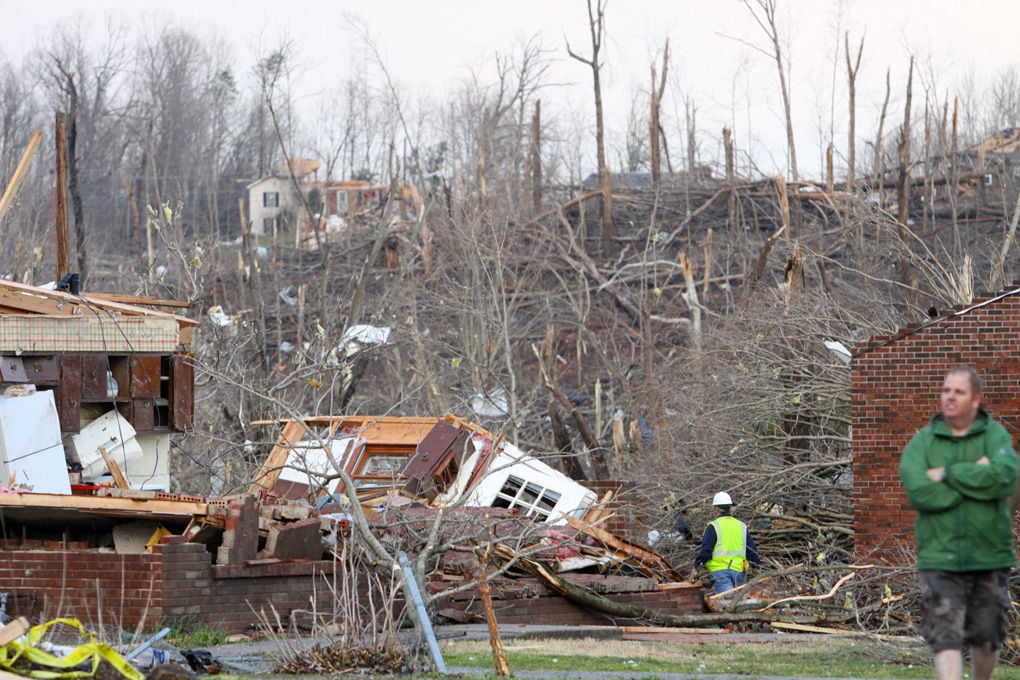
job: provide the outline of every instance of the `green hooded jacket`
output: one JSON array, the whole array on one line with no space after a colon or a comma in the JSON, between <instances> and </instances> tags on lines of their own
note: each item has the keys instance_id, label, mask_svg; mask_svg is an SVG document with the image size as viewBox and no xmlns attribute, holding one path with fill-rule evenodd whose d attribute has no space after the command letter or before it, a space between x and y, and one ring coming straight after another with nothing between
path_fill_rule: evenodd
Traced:
<instances>
[{"instance_id":1,"label":"green hooded jacket","mask_svg":"<svg viewBox=\"0 0 1020 680\"><path fill-rule=\"evenodd\" d=\"M910 440L902 453L899 472L911 506L918 512L915 529L918 554L917 569L957 572L1010 568L1016 565L1009 497L1013 494L1016 485L1018 461L1009 432L980 408L976 418L966 435L957 438L939 414ZM927 469L945 466L945 478L936 483L927 477ZM990 465L980 465L975 462L984 456L988 457Z\"/></svg>"}]
</instances>

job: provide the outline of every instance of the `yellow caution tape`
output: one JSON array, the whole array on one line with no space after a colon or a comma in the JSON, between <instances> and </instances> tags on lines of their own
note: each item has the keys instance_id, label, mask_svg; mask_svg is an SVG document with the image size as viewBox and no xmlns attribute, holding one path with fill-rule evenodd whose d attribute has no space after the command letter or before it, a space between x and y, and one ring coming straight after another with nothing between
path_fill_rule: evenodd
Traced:
<instances>
[{"instance_id":1,"label":"yellow caution tape","mask_svg":"<svg viewBox=\"0 0 1020 680\"><path fill-rule=\"evenodd\" d=\"M144 680L144 675L107 644L98 642L94 634L86 630L77 619L55 619L33 627L22 637L0 648L0 667L10 672L29 677L44 679L94 677L101 663L103 659L129 680ZM36 646L52 626L61 624L78 630L81 639L89 640L64 656L57 656ZM26 660L35 666L41 666L53 670L24 668Z\"/></svg>"}]
</instances>

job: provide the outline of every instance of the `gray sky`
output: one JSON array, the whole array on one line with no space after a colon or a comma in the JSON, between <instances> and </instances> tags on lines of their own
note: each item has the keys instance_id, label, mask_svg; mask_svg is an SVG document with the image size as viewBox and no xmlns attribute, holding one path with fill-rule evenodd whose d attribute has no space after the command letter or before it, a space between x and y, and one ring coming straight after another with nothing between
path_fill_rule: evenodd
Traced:
<instances>
[{"instance_id":1,"label":"gray sky","mask_svg":"<svg viewBox=\"0 0 1020 680\"><path fill-rule=\"evenodd\" d=\"M591 110L590 70L566 56L566 41L580 54L591 54L584 0L430 0L308 0L298 3L258 0L72 0L6 0L0 30L0 48L12 62L38 42L57 21L76 21L84 7L94 23L108 12L136 24L172 22L203 35L218 34L231 43L239 65L251 63L254 53L289 38L299 42L308 72L325 81L337 74L358 44L347 17L356 16L366 26L391 75L406 89L435 97L476 70L484 77L491 74L494 53L507 55L523 40L537 35L556 60L551 76L563 86L543 99L543 111L572 106L582 114ZM802 174L819 172L823 138L834 128L837 146L845 145L845 64L835 50L848 30L853 48L865 36L864 54L858 80L860 137L871 131L884 92L886 68L892 71L894 107L901 100L909 53L917 56L920 77L929 78L940 99L953 96L967 76L980 85L1004 68L1020 65L1020 42L1014 36L1020 21L1020 2L1008 0L779 0L780 29L789 37L798 149ZM769 46L740 0L608 0L606 15L607 39L604 55L608 114L617 134L636 90L648 90L651 67L668 36L672 55L668 93L681 91L698 105L698 126L705 131L705 146L717 145L722 125L733 126L739 147L752 147L763 172L786 166L782 116L775 64L755 47ZM833 82L838 86L836 118L829 115Z\"/></svg>"}]
</instances>

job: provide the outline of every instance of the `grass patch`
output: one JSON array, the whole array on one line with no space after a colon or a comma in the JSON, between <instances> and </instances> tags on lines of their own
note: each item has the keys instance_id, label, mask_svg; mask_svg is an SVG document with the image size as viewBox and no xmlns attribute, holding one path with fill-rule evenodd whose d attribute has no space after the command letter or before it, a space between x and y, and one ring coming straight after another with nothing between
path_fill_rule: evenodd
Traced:
<instances>
[{"instance_id":1,"label":"grass patch","mask_svg":"<svg viewBox=\"0 0 1020 680\"><path fill-rule=\"evenodd\" d=\"M171 631L166 639L169 644L181 649L193 649L224 644L227 642L227 634L221 629L200 624L193 625L179 623L171 627Z\"/></svg>"},{"instance_id":2,"label":"grass patch","mask_svg":"<svg viewBox=\"0 0 1020 680\"><path fill-rule=\"evenodd\" d=\"M562 670L579 671L617 671L641 673L732 674L751 674L802 677L847 677L912 680L932 677L931 656L922 641L912 638L885 640L862 636L815 637L811 636L790 636L781 641L721 643L646 642L592 639L564 639L544 641L525 639L504 641L503 647L512 674L516 671ZM446 641L441 651L448 667L494 668L489 641ZM1000 680L1020 680L1020 668L1000 666L994 676Z\"/></svg>"}]
</instances>

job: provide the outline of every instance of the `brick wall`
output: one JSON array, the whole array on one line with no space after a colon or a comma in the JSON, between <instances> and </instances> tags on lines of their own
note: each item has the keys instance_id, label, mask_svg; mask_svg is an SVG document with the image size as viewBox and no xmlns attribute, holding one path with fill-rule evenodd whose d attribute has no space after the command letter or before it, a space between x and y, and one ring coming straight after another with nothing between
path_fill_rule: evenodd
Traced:
<instances>
[{"instance_id":1,"label":"brick wall","mask_svg":"<svg viewBox=\"0 0 1020 680\"><path fill-rule=\"evenodd\" d=\"M599 526L616 535L625 538L643 540L641 529L635 524L636 514L636 509L634 505L634 499L629 496L628 490L631 486L629 482L608 480L592 481L585 480L581 482L584 486L597 494L600 501L607 491L612 491L613 495L607 505L612 515L607 521L603 522Z\"/></svg>"},{"instance_id":2,"label":"brick wall","mask_svg":"<svg viewBox=\"0 0 1020 680\"><path fill-rule=\"evenodd\" d=\"M901 564L912 549L914 516L898 478L899 457L908 440L939 410L938 395L947 369L960 364L974 365L984 379L983 406L1007 427L1016 441L1020 428L1020 295L1017 291L980 299L956 311L959 316L944 316L916 329L902 329L892 336L875 337L855 347L851 381L855 523L855 549L859 559L880 558Z\"/></svg>"},{"instance_id":3,"label":"brick wall","mask_svg":"<svg viewBox=\"0 0 1020 680\"><path fill-rule=\"evenodd\" d=\"M151 632L174 622L220 628L227 632L245 632L258 622L254 611L276 609L285 623L291 611L311 609L310 598L315 597L324 611L332 607L332 598L320 575L333 573L334 562L254 562L249 564L212 566L212 557L203 544L177 542L155 546L152 554L120 554L83 549L24 549L0 551L0 592L8 593L7 613L12 616L26 615L35 623L59 617L75 617L92 630L115 628L132 630L144 619L144 629Z\"/></svg>"},{"instance_id":4,"label":"brick wall","mask_svg":"<svg viewBox=\"0 0 1020 680\"><path fill-rule=\"evenodd\" d=\"M156 554L126 555L81 549L70 546L68 550L42 549L7 550L0 552L0 591L8 593L7 613L11 616L25 615L35 622L61 617L77 618L89 628L98 629L100 625L132 629L146 612L152 628L161 616L160 559Z\"/></svg>"},{"instance_id":5,"label":"brick wall","mask_svg":"<svg viewBox=\"0 0 1020 680\"><path fill-rule=\"evenodd\" d=\"M232 632L242 632L256 624L258 619L253 611L264 611L271 616L274 608L284 622L293 610L311 610L313 597L321 611L330 611L333 600L321 575L333 573L334 562L328 561L308 561L290 562L268 561L234 565L212 565L211 556L200 543L181 543L160 546L163 556L164 619L194 622Z\"/></svg>"}]
</instances>

